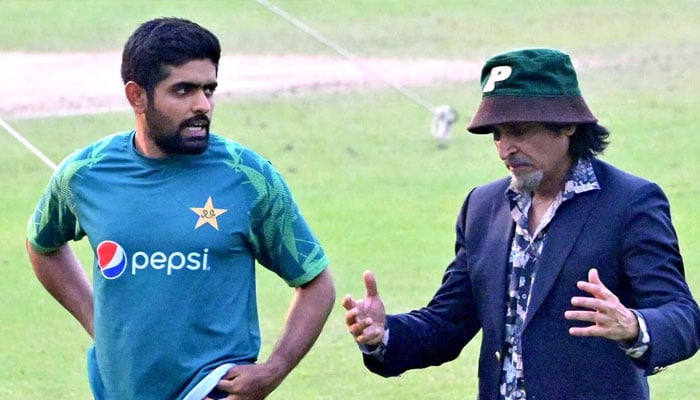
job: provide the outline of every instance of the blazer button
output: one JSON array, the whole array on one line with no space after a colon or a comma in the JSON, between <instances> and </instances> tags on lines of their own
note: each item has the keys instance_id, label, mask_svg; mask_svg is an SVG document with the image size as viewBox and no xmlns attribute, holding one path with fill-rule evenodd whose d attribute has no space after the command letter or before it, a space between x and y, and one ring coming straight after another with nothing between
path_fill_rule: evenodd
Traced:
<instances>
[{"instance_id":1,"label":"blazer button","mask_svg":"<svg viewBox=\"0 0 700 400\"><path fill-rule=\"evenodd\" d=\"M658 367L654 367L651 373L651 374L655 374L663 371L667 369L667 367L665 366L656 366Z\"/></svg>"},{"instance_id":2,"label":"blazer button","mask_svg":"<svg viewBox=\"0 0 700 400\"><path fill-rule=\"evenodd\" d=\"M495 356L498 362L501 362L502 361L501 354L499 351L496 351L495 354Z\"/></svg>"}]
</instances>

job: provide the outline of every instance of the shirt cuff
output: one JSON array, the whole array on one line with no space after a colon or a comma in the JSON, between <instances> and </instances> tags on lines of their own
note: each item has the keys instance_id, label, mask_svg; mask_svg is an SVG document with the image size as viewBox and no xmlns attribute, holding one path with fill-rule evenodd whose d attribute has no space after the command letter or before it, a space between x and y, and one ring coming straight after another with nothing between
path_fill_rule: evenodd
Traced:
<instances>
[{"instance_id":1,"label":"shirt cuff","mask_svg":"<svg viewBox=\"0 0 700 400\"><path fill-rule=\"evenodd\" d=\"M635 310L631 310L635 315L637 319L639 327L639 331L637 339L632 345L627 345L623 343L619 344L620 348L629 356L636 359L640 358L646 353L650 346L651 342L646 322L642 314Z\"/></svg>"},{"instance_id":2,"label":"shirt cuff","mask_svg":"<svg viewBox=\"0 0 700 400\"><path fill-rule=\"evenodd\" d=\"M389 331L390 330L386 329L383 336L381 343L377 345L367 345L358 343L358 347L359 347L363 354L374 357L380 361L383 361L384 355L386 351L386 347L388 343L389 337Z\"/></svg>"}]
</instances>

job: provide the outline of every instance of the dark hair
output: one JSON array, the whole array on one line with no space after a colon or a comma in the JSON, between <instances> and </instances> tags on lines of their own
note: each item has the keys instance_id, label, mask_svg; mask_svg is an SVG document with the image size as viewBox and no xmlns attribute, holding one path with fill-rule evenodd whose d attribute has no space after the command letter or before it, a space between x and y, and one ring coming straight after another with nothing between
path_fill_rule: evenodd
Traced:
<instances>
[{"instance_id":1,"label":"dark hair","mask_svg":"<svg viewBox=\"0 0 700 400\"><path fill-rule=\"evenodd\" d=\"M596 123L586 123L582 124L577 124L574 133L571 138L568 151L573 159L586 158L593 157L603 153L609 144L608 139L610 133L608 129ZM562 129L571 125L559 124L545 124L550 130L558 132Z\"/></svg>"},{"instance_id":2,"label":"dark hair","mask_svg":"<svg viewBox=\"0 0 700 400\"><path fill-rule=\"evenodd\" d=\"M142 23L131 36L125 44L122 56L121 75L124 83L132 81L145 88L147 93L151 94L157 84L169 75L168 66L178 67L192 60L209 59L214 63L218 72L218 66L221 50L219 42L216 36L206 29L195 23L185 19L175 18L159 18Z\"/></svg>"}]
</instances>

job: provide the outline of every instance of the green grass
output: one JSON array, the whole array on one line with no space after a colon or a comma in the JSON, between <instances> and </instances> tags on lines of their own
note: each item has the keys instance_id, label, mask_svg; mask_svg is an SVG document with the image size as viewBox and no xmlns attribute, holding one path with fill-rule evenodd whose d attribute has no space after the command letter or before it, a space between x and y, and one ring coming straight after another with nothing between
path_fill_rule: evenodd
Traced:
<instances>
[{"instance_id":1,"label":"green grass","mask_svg":"<svg viewBox=\"0 0 700 400\"><path fill-rule=\"evenodd\" d=\"M438 56L481 59L504 45L545 45L612 54L638 49L645 50L649 44L663 48L694 45L697 36L698 0L672 0L622 1L594 0L584 2L568 0L538 1L507 0L495 2L476 0L412 0L409 5L403 0L304 0L300 1L271 1L329 38L359 54L391 56ZM69 0L63 1L39 0L5 0L0 11L3 23L1 49L20 51L87 51L120 49L125 39L141 21L155 17L176 15L190 18L210 28L222 38L225 50L233 52L277 53L296 52L316 53L326 49L253 0L203 0L196 2L180 0Z\"/></svg>"},{"instance_id":2,"label":"green grass","mask_svg":"<svg viewBox=\"0 0 700 400\"><path fill-rule=\"evenodd\" d=\"M218 101L213 129L261 152L281 170L330 257L339 295L362 293L361 271L374 269L389 312L401 312L425 304L439 284L443 270L451 258L454 220L464 195L472 187L505 174L488 137L464 134L464 128L478 101L479 89L473 84L416 89L423 97L458 108L461 116L448 149L439 149L428 133L431 115L393 91L324 93L282 98L262 97ZM306 1L274 2L357 54L388 57L440 57L475 60L517 46L546 45L564 48L577 59L619 60L615 66L581 69L580 80L587 101L602 122L612 130L611 145L604 158L623 168L659 182L668 194L685 261L689 284L696 294L700 293L700 211L697 206L700 144L693 132L700 103L698 1L611 1L493 2L454 0L416 0L408 7L406 1ZM76 322L47 294L34 277L24 251L24 225L51 171L7 134L0 133L3 166L0 170L0 293L0 398L88 399L84 357L89 341ZM0 31L0 51L118 51L127 35L144 19L161 15L185 15L218 33L227 53L327 53L331 52L250 0L227 2L152 2L5 1L0 11L4 24ZM469 344L457 361L437 368L408 372L400 378L386 380L370 374L361 365L360 356L342 322L343 310L338 304L316 347L270 399L343 399L361 397L392 399L451 399L475 397L478 343ZM8 121L56 162L75 148L111 132L132 128L132 118L127 112L112 114ZM264 359L278 333L292 292L277 278L260 269L259 289ZM694 399L700 392L700 355L650 379L654 399ZM91 258L85 242L75 246L86 265Z\"/></svg>"}]
</instances>

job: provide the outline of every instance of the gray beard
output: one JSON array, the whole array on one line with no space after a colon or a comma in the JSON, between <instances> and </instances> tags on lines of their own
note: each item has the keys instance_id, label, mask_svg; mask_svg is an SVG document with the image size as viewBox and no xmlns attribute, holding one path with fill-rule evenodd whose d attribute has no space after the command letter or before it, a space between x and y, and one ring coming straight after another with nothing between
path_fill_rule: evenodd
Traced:
<instances>
[{"instance_id":1,"label":"gray beard","mask_svg":"<svg viewBox=\"0 0 700 400\"><path fill-rule=\"evenodd\" d=\"M520 193L529 193L533 192L535 188L539 185L542 180L543 176L543 171L535 171L535 172L528 174L524 176L518 176L514 174L511 174L511 188Z\"/></svg>"}]
</instances>

